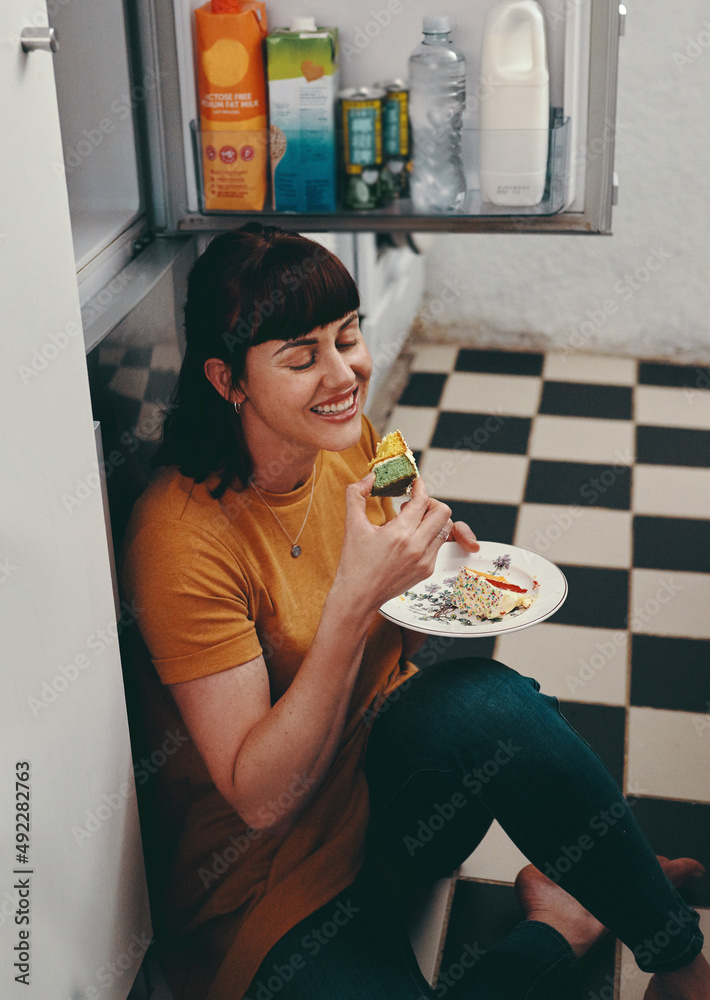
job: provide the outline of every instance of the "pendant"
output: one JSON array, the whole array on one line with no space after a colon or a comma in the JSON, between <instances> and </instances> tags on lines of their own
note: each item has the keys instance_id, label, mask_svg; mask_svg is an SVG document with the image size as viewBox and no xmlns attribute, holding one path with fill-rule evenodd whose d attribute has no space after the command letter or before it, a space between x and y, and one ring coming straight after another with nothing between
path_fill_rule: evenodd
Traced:
<instances>
[{"instance_id":1,"label":"pendant","mask_svg":"<svg viewBox=\"0 0 710 1000\"><path fill-rule=\"evenodd\" d=\"M297 558L301 553L301 549L299 545L294 545L291 550L291 555L293 558Z\"/></svg>"}]
</instances>

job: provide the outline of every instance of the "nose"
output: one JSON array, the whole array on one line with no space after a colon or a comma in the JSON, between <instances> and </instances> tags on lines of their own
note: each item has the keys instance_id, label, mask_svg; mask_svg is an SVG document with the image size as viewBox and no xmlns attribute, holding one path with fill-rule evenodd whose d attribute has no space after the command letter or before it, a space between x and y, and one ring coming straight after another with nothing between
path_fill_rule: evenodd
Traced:
<instances>
[{"instance_id":1,"label":"nose","mask_svg":"<svg viewBox=\"0 0 710 1000\"><path fill-rule=\"evenodd\" d=\"M348 388L353 382L355 377L347 355L342 353L334 346L327 354L325 370L322 381L330 389L336 390Z\"/></svg>"}]
</instances>

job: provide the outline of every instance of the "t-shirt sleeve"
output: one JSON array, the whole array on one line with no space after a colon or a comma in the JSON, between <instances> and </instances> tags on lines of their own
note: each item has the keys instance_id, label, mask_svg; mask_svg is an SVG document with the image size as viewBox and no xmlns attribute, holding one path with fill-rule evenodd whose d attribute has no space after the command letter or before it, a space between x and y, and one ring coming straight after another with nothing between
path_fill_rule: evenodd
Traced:
<instances>
[{"instance_id":1,"label":"t-shirt sleeve","mask_svg":"<svg viewBox=\"0 0 710 1000\"><path fill-rule=\"evenodd\" d=\"M133 538L124 556L122 574L124 591L133 603L140 630L162 683L175 683L213 674L249 661L260 655L261 647L249 609L249 586L234 555L218 540L202 529L180 520L155 526L146 524Z\"/></svg>"}]
</instances>

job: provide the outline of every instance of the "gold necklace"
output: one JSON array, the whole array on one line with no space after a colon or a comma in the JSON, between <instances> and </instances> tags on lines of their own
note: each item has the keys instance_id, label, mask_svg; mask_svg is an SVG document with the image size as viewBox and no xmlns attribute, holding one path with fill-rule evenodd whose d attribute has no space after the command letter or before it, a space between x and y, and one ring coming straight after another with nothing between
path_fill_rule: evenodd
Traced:
<instances>
[{"instance_id":1,"label":"gold necklace","mask_svg":"<svg viewBox=\"0 0 710 1000\"><path fill-rule=\"evenodd\" d=\"M253 480L250 480L251 485L270 511L291 543L291 556L296 559L301 553L301 548L297 543L305 527L310 511L314 494L316 464L314 463L312 474L313 478L311 494L307 512L300 530L295 539L291 539L283 524L260 491Z\"/></svg>"}]
</instances>

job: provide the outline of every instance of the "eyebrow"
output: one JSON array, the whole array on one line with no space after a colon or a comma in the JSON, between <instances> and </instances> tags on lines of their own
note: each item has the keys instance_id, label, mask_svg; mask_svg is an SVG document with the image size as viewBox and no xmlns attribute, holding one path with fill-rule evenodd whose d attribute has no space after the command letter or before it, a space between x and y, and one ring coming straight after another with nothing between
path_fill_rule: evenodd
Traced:
<instances>
[{"instance_id":1,"label":"eyebrow","mask_svg":"<svg viewBox=\"0 0 710 1000\"><path fill-rule=\"evenodd\" d=\"M309 337L304 336L293 340L288 341L274 353L273 357L277 356L288 349L316 345L318 342L317 338ZM342 332L359 318L357 313L355 312L345 319L338 329L338 333Z\"/></svg>"}]
</instances>

